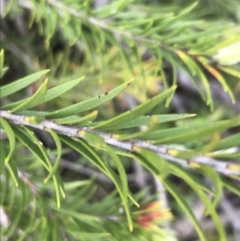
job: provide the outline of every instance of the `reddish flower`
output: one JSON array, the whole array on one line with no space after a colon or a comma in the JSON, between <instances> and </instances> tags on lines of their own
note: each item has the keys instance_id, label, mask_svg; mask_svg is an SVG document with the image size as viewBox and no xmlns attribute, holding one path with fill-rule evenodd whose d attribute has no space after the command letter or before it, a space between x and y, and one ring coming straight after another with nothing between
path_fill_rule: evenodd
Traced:
<instances>
[{"instance_id":1,"label":"reddish flower","mask_svg":"<svg viewBox=\"0 0 240 241\"><path fill-rule=\"evenodd\" d=\"M172 218L172 214L166 209L164 209L161 207L161 203L157 201L150 203L147 205L139 209L141 210L137 212L139 215L137 219L137 223L141 226L144 227L149 228L158 221L164 221L168 220Z\"/></svg>"}]
</instances>

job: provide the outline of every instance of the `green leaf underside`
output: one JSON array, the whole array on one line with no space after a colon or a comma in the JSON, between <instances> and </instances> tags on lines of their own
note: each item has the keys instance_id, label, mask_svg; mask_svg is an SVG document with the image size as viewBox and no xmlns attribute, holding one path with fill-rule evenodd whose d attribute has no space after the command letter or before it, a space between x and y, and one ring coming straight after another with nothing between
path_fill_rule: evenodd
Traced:
<instances>
[{"instance_id":1,"label":"green leaf underside","mask_svg":"<svg viewBox=\"0 0 240 241\"><path fill-rule=\"evenodd\" d=\"M70 106L51 113L47 115L48 117L53 118L57 118L66 117L70 115L74 115L85 111L90 110L97 107L102 104L112 99L119 94L128 86L130 82L126 83L125 83L106 93L98 96L76 104Z\"/></svg>"},{"instance_id":2,"label":"green leaf underside","mask_svg":"<svg viewBox=\"0 0 240 241\"><path fill-rule=\"evenodd\" d=\"M111 125L116 125L122 122L131 120L140 116L144 114L152 109L167 98L176 88L176 86L174 86L169 89L156 96L149 100L134 108L133 110L125 112L109 120L103 122L93 127L96 129L105 127Z\"/></svg>"},{"instance_id":3,"label":"green leaf underside","mask_svg":"<svg viewBox=\"0 0 240 241\"><path fill-rule=\"evenodd\" d=\"M184 142L192 139L197 137L198 139L201 138L205 138L215 133L216 132L221 132L226 129L234 126L239 125L240 116L238 116L230 120L228 120L212 122L200 124L194 124L190 126L184 127L178 127L162 130L156 131L149 134L147 134L143 137L141 137L141 139L152 140L154 140L154 143L167 143L180 142Z\"/></svg>"},{"instance_id":4,"label":"green leaf underside","mask_svg":"<svg viewBox=\"0 0 240 241\"><path fill-rule=\"evenodd\" d=\"M23 78L13 82L13 83L7 85L2 87L0 87L1 97L2 98L10 95L17 92L18 91L35 82L45 75L45 74L49 72L49 70L45 70L38 72Z\"/></svg>"},{"instance_id":5,"label":"green leaf underside","mask_svg":"<svg viewBox=\"0 0 240 241\"><path fill-rule=\"evenodd\" d=\"M142 116L141 116L134 119L135 120L124 121L121 123L113 125L111 125L99 128L102 130L114 130L131 128L136 127L149 125L153 119L157 119L157 123L159 124L173 121L177 121L182 119L189 118L196 116L196 114L164 114L160 115ZM87 124L87 126L93 126L93 127L101 123L102 122L95 122L93 123Z\"/></svg>"}]
</instances>

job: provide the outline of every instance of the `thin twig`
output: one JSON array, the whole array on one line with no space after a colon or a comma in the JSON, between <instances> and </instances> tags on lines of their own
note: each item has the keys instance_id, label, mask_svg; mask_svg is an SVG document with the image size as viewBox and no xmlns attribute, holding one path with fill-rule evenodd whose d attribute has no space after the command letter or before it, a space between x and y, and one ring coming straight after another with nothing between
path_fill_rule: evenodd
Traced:
<instances>
[{"instance_id":1,"label":"thin twig","mask_svg":"<svg viewBox=\"0 0 240 241\"><path fill-rule=\"evenodd\" d=\"M232 162L228 162L221 160L216 160L212 158L204 156L200 156L194 157L190 160L187 160L173 156L169 150L173 150L165 146L151 144L145 141L136 140L128 141L120 141L114 138L115 137L111 134L93 130L87 127L78 128L78 127L59 125L55 121L51 120L45 120L38 124L32 124L27 121L27 116L12 114L7 111L0 111L0 116L4 118L17 125L29 126L38 129L44 130L51 129L55 131L60 134L71 137L76 137L80 138L85 139L84 132L92 133L102 137L104 139L105 143L118 148L124 150L128 152L134 152L135 147L138 147L148 149L156 153L160 157L165 160L175 163L179 164L184 167L199 166L199 164L206 165L212 167L216 171L222 174L227 175L240 175L240 166L237 164Z\"/></svg>"}]
</instances>

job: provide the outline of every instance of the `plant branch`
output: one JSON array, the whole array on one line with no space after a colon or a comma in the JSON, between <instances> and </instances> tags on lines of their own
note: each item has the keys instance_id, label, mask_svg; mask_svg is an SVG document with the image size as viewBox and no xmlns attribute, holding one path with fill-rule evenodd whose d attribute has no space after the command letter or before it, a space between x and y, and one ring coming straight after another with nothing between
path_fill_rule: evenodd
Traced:
<instances>
[{"instance_id":1,"label":"plant branch","mask_svg":"<svg viewBox=\"0 0 240 241\"><path fill-rule=\"evenodd\" d=\"M87 127L78 128L78 127L59 125L55 121L51 120L45 120L38 124L32 124L27 121L27 116L12 114L7 111L0 111L0 116L17 125L29 126L38 129L44 130L51 129L55 131L60 134L71 137L76 137L84 139L84 132L96 134L104 139L105 143L123 150L130 152L134 152L134 147L143 148L150 150L156 153L160 157L165 160L178 164L184 167L199 166L199 164L206 165L212 167L216 171L222 174L227 175L240 175L240 166L234 163L221 160L216 160L212 158L204 156L197 156L190 159L192 160L187 160L173 156L170 153L172 149L168 148L170 147L151 144L145 141L138 140L124 141L120 141L113 138L115 137L111 134L93 130Z\"/></svg>"}]
</instances>

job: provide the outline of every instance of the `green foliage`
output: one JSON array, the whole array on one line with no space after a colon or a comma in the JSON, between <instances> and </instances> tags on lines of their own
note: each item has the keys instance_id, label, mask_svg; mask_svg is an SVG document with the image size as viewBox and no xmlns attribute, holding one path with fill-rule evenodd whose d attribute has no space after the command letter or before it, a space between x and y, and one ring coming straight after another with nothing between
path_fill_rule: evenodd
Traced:
<instances>
[{"instance_id":1,"label":"green foliage","mask_svg":"<svg viewBox=\"0 0 240 241\"><path fill-rule=\"evenodd\" d=\"M219 18L209 9L200 11L202 2L189 4L184 7L175 1L148 6L146 1L119 0L113 1L101 8L93 8L93 1L33 1L12 1L6 3L3 13L5 22L14 19L15 14L21 17L30 29L31 35L28 40L32 45L36 38L41 37L41 43L32 50L34 58L38 55L36 71L14 81L1 82L1 116L0 129L6 136L1 142L0 166L1 170L1 207L7 216L8 223L1 230L1 236L9 240L125 240L175 240L170 231L162 229L158 222L170 221L171 216L164 207L150 212L146 204L145 192L133 193L129 185L125 162L136 160L152 175L163 183L166 190L175 200L192 222L201 241L209 240L190 206L180 192L180 188L173 185L171 177L175 176L183 181L204 204L205 212L215 223L218 240L225 241L227 236L219 215L216 210L225 188L236 195L240 195L238 185L234 181L240 178L239 150L240 140L239 132L225 136L227 130L240 127L240 115L235 113L218 116L214 109L214 100L210 86L209 76L214 77L234 103L236 98L236 83L240 76L239 61L239 25L231 23L229 19ZM201 118L201 114L170 114L171 110L169 106L176 93L178 82L177 71L181 69L188 73L199 94L213 112L212 116ZM114 184L116 191L108 192L100 201L96 200L97 190L102 187L95 177L85 180L70 178L60 172L64 155L74 152L78 153L80 160L78 164L87 163L93 170L97 169ZM13 39L3 41L3 49L0 53L0 74L3 78L9 73L5 63L11 66L12 62L7 55L18 45L13 32ZM114 102L126 104L124 94L138 100L138 105L122 113L114 108ZM150 227L146 228L140 220L145 217L144 211L162 216L150 219ZM57 41L63 42L64 53L54 53L54 46ZM52 140L53 146L43 144L37 130L46 135L48 140ZM202 180L207 177L212 181L212 187L208 187ZM30 97L22 98L27 92L31 88L35 89ZM82 57L81 61L76 61L71 55L71 51L76 51L76 58ZM26 58L21 63L28 72L31 67L26 65ZM170 65L171 79L165 67ZM147 203L155 203L153 195ZM165 87L161 89L158 81ZM149 57L145 60L146 53Z\"/></svg>"}]
</instances>

